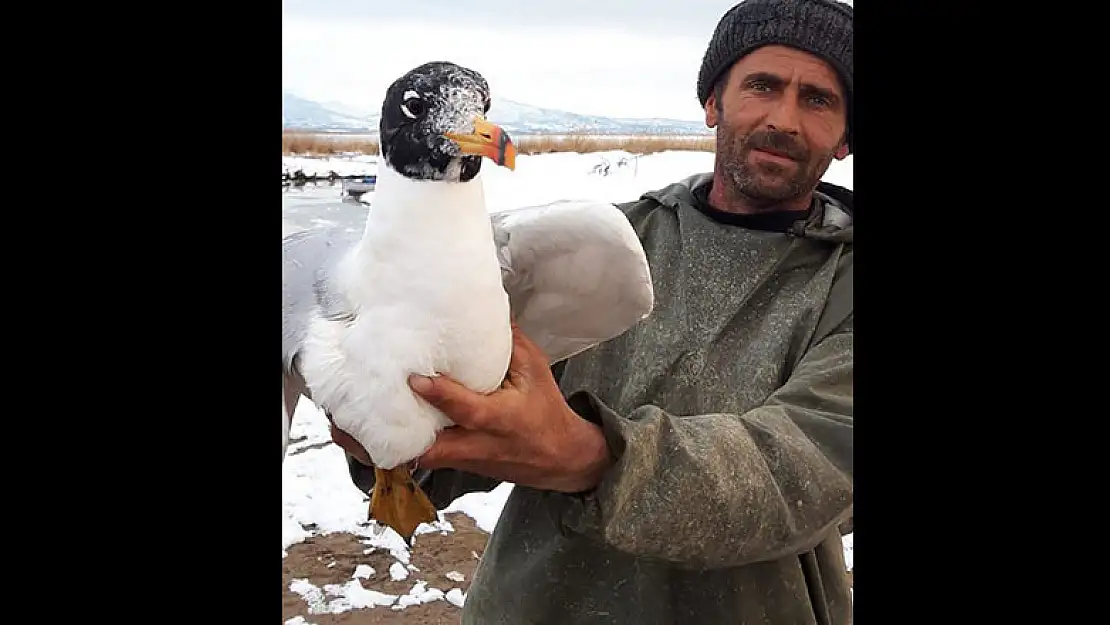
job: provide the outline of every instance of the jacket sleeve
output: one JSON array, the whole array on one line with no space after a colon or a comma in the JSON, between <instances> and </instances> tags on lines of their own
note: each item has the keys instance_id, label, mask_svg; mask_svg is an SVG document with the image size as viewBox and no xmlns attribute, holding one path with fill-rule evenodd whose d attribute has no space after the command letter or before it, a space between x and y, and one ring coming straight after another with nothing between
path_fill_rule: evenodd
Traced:
<instances>
[{"instance_id":1,"label":"jacket sleeve","mask_svg":"<svg viewBox=\"0 0 1110 625\"><path fill-rule=\"evenodd\" d=\"M576 412L601 426L615 462L594 490L572 495L549 493L554 513L568 531L582 533L614 548L638 556L665 560L678 567L698 569L741 566L809 551L851 517L853 501L853 336L850 318L833 333L810 349L785 383L760 406L743 414L672 415L652 405L639 407L626 416L616 413L591 394L579 391L567 399Z\"/></svg>"}]
</instances>

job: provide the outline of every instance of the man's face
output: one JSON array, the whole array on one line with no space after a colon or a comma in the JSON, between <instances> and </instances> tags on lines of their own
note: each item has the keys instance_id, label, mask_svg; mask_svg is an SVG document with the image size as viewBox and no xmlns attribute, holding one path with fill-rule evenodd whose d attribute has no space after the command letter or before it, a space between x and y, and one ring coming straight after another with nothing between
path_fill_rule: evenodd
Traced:
<instances>
[{"instance_id":1,"label":"man's face","mask_svg":"<svg viewBox=\"0 0 1110 625\"><path fill-rule=\"evenodd\" d=\"M734 195L744 196L757 205L779 204L805 195L813 190L833 158L842 159L847 155L846 134L846 98L836 72L817 57L789 47L773 45L759 48L739 60L723 78L723 90L712 92L705 106L707 126L717 127L717 167Z\"/></svg>"}]
</instances>

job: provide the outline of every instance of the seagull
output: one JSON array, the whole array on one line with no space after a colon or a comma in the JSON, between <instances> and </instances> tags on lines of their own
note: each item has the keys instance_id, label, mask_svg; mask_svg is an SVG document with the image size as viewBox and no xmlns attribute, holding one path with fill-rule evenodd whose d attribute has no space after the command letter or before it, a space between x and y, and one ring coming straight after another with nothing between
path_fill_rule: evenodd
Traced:
<instances>
[{"instance_id":1,"label":"seagull","mask_svg":"<svg viewBox=\"0 0 1110 625\"><path fill-rule=\"evenodd\" d=\"M626 216L612 204L572 199L490 213L485 199L481 171L484 159L514 171L517 150L506 130L486 119L491 104L489 84L478 72L447 61L421 64L394 81L385 94L380 121L379 169L374 199L361 234L338 227L320 227L286 235L282 245L283 461L289 444L289 429L297 403L304 396L365 448L375 467L369 518L394 530L409 544L419 524L438 521L436 509L412 478L410 464L434 443L438 431L455 424L407 387L408 374L448 375L478 393L491 393L503 384L511 357L513 320L555 363L626 332L650 314L655 300L645 251Z\"/></svg>"}]
</instances>

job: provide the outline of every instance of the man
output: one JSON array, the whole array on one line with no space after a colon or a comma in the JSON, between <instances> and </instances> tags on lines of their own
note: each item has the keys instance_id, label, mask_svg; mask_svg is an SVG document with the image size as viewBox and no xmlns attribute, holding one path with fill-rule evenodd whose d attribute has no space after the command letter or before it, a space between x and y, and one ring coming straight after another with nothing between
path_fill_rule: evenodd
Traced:
<instances>
[{"instance_id":1,"label":"man","mask_svg":"<svg viewBox=\"0 0 1110 625\"><path fill-rule=\"evenodd\" d=\"M851 622L851 601L840 536L851 522L853 496L852 192L819 181L833 158L845 158L851 149L853 8L826 0L746 0L724 14L709 44L697 82L708 125L718 129L714 172L685 179L621 207L637 230L650 259L657 299L653 315L625 334L549 370L544 354L518 332L508 379L501 390L483 398L446 378L413 379L413 388L456 421L419 460L418 480L439 508L466 492L491 489L502 480L517 484L488 545L463 609L463 624L796 625ZM374 479L364 452L340 431L332 435L349 453L352 479L367 493Z\"/></svg>"}]
</instances>

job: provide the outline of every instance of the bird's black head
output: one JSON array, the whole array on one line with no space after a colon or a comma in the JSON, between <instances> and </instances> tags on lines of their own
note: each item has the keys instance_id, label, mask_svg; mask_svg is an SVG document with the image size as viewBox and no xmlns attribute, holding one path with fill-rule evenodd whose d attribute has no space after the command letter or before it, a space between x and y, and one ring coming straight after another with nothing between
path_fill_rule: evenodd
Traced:
<instances>
[{"instance_id":1,"label":"bird's black head","mask_svg":"<svg viewBox=\"0 0 1110 625\"><path fill-rule=\"evenodd\" d=\"M511 168L515 167L515 149L506 132L484 119L490 108L490 92L486 80L476 71L448 62L430 62L414 68L391 84L387 91L382 110L379 127L382 154L387 165L402 175L416 180L457 181L465 182L474 178L480 170L483 156L501 165Z\"/></svg>"}]
</instances>

